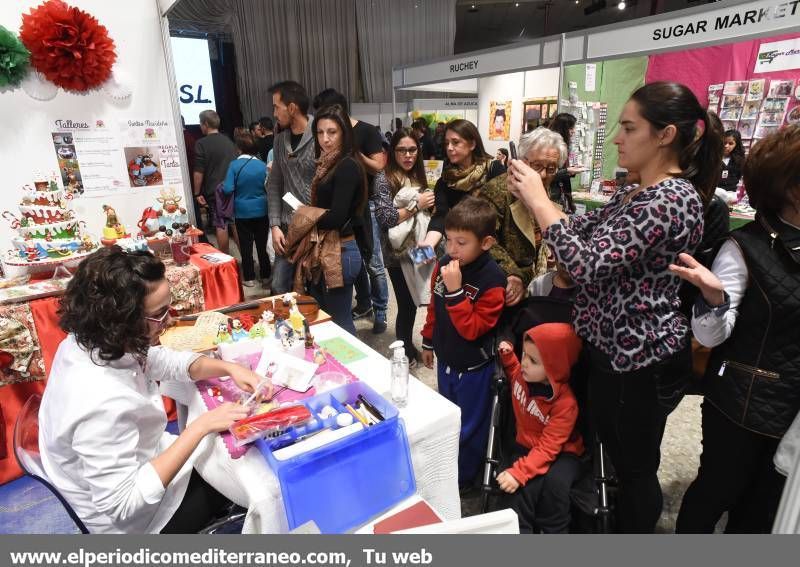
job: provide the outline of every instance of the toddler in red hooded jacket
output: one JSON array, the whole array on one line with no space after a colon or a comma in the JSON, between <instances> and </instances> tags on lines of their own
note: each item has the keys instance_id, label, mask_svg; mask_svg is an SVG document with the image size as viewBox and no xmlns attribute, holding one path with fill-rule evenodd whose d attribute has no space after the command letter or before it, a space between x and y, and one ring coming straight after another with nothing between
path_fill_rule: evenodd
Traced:
<instances>
[{"instance_id":1,"label":"toddler in red hooded jacket","mask_svg":"<svg viewBox=\"0 0 800 567\"><path fill-rule=\"evenodd\" d=\"M498 348L510 387L517 432L513 463L496 476L500 488L509 495L509 506L516 511L519 517L521 532L541 531L547 533L562 533L567 531L570 519L569 490L580 472L578 458L584 451L582 439L575 426L578 414L578 405L569 384L571 369L577 361L582 343L568 323L544 323L527 331L524 342L522 363L518 360L510 343L503 341Z\"/></svg>"}]
</instances>

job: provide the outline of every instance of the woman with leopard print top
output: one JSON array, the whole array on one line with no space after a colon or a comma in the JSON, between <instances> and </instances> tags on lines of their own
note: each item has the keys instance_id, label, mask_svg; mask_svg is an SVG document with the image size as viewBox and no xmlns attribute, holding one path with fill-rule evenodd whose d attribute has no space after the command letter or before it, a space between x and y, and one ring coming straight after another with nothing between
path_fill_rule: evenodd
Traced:
<instances>
[{"instance_id":1,"label":"woman with leopard print top","mask_svg":"<svg viewBox=\"0 0 800 567\"><path fill-rule=\"evenodd\" d=\"M620 129L614 140L619 150L619 165L640 174L641 184L624 187L602 208L569 220L551 202L538 174L518 160L512 160L509 170L509 190L520 196L545 232L544 237L578 286L573 315L576 331L584 340L591 360L589 405L593 420L619 477L618 526L622 532L653 532L661 512L662 495L657 475L661 442L667 417L680 401L692 368L688 321L679 309L678 291L681 280L668 269L681 252L693 253L703 236L703 207L709 200L716 184L722 145L721 132L689 89L681 84L659 82L640 87L626 104L619 119Z\"/></svg>"}]
</instances>

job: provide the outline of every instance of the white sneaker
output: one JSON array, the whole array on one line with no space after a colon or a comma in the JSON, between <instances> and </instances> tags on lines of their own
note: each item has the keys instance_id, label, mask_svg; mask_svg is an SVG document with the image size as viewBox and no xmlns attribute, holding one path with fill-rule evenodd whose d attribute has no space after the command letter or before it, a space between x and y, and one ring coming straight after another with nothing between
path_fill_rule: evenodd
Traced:
<instances>
[{"instance_id":1,"label":"white sneaker","mask_svg":"<svg viewBox=\"0 0 800 567\"><path fill-rule=\"evenodd\" d=\"M255 285L255 281L253 280L247 280L242 282L242 285L246 287L254 287Z\"/></svg>"}]
</instances>

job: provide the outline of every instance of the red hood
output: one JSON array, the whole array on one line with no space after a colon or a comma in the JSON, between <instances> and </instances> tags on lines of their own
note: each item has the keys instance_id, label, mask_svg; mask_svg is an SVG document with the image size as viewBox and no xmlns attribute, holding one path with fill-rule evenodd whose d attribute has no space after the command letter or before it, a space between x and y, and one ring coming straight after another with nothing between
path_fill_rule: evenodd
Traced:
<instances>
[{"instance_id":1,"label":"red hood","mask_svg":"<svg viewBox=\"0 0 800 567\"><path fill-rule=\"evenodd\" d=\"M582 345L580 338L575 333L571 325L566 323L544 323L531 328L526 334L538 348L545 371L553 391L553 398L557 397L561 386L569 381L572 366L577 362Z\"/></svg>"}]
</instances>

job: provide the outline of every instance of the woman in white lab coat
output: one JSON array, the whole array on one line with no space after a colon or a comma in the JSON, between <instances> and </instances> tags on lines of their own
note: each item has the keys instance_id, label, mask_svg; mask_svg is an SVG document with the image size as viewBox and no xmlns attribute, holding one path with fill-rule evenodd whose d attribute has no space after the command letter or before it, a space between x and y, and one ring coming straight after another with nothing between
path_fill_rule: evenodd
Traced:
<instances>
[{"instance_id":1,"label":"woman in white lab coat","mask_svg":"<svg viewBox=\"0 0 800 567\"><path fill-rule=\"evenodd\" d=\"M83 260L69 285L61 307L61 327L69 334L57 351L39 412L39 443L44 470L92 533L177 533L196 532L216 517L230 503L193 471L191 455L205 435L227 429L235 420L245 417L248 411L239 404L226 403L194 420L177 437L164 431L167 420L156 381L187 381L229 375L242 390L253 391L260 378L247 368L189 352L179 352L157 345L159 337L170 322L171 296L163 263L148 252L128 253L115 246L102 249Z\"/></svg>"}]
</instances>

